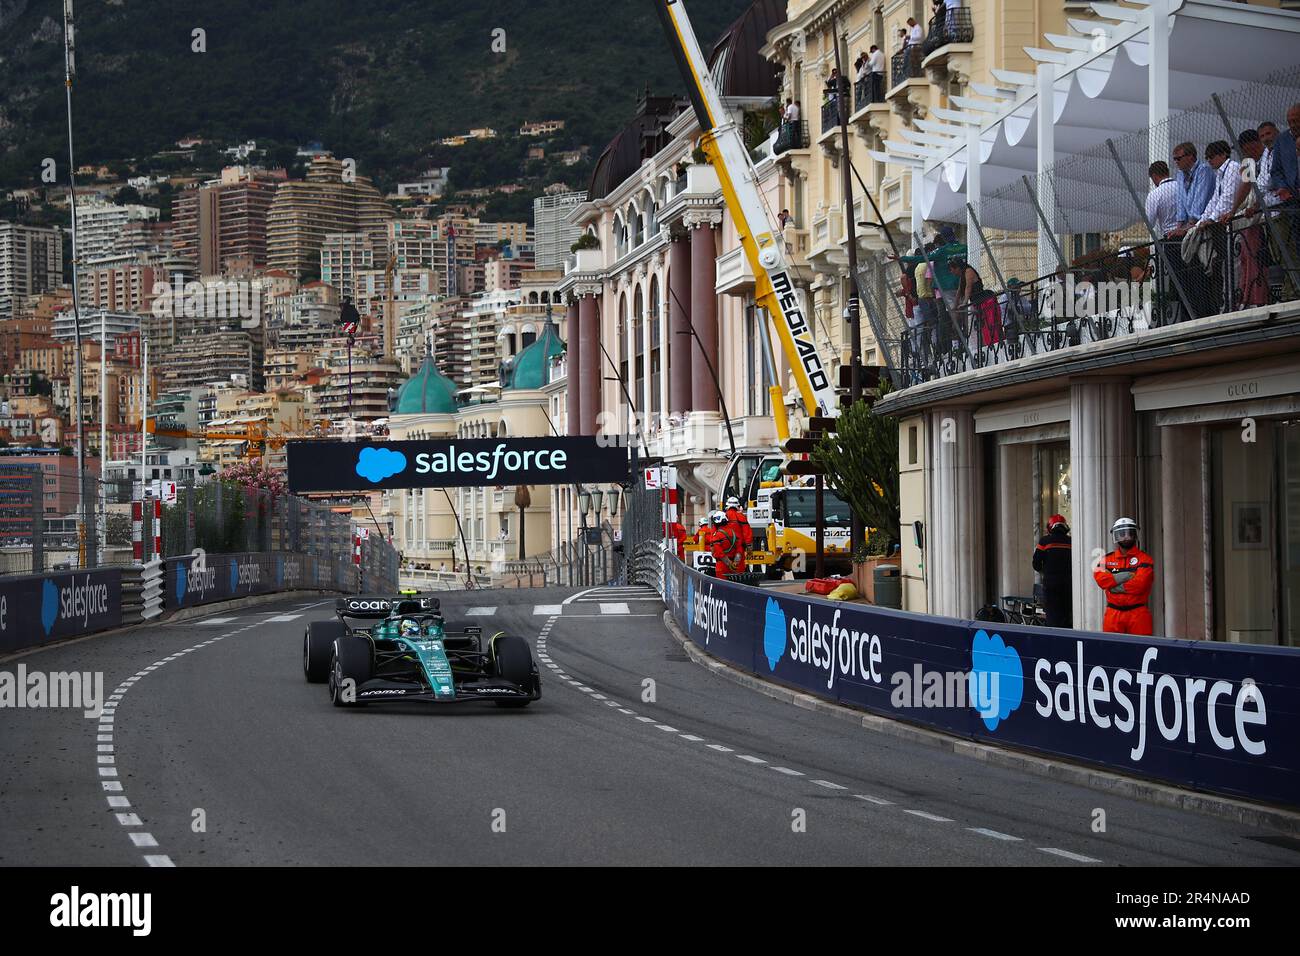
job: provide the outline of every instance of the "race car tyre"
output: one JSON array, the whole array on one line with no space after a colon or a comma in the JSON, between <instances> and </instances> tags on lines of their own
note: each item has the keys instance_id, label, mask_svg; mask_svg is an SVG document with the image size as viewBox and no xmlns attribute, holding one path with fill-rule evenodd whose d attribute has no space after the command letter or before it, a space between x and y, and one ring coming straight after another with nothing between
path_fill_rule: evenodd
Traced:
<instances>
[{"instance_id":1,"label":"race car tyre","mask_svg":"<svg viewBox=\"0 0 1300 956\"><path fill-rule=\"evenodd\" d=\"M357 689L371 677L370 642L362 637L342 636L336 639L328 684L333 705L340 707L358 706L355 695Z\"/></svg>"},{"instance_id":2,"label":"race car tyre","mask_svg":"<svg viewBox=\"0 0 1300 956\"><path fill-rule=\"evenodd\" d=\"M494 638L491 644L495 676L526 689L531 689L533 682L533 660L527 643L518 636L502 634ZM496 701L497 706L505 708L517 708L527 706L531 701L514 699Z\"/></svg>"},{"instance_id":3,"label":"race car tyre","mask_svg":"<svg viewBox=\"0 0 1300 956\"><path fill-rule=\"evenodd\" d=\"M342 621L332 620L310 622L304 636L303 667L307 683L327 683L333 652L333 644L336 638L346 635L346 629Z\"/></svg>"}]
</instances>

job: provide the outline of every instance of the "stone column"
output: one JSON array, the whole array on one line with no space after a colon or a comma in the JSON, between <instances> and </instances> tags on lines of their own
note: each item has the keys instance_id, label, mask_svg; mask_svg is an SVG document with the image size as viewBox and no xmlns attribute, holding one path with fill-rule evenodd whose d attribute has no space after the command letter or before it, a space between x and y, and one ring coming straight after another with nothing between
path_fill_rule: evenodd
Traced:
<instances>
[{"instance_id":1,"label":"stone column","mask_svg":"<svg viewBox=\"0 0 1300 956\"><path fill-rule=\"evenodd\" d=\"M598 419L602 403L602 356L600 342L601 332L598 301L594 292L585 290L579 299L579 328L583 343L581 350L581 435L597 435Z\"/></svg>"},{"instance_id":2,"label":"stone column","mask_svg":"<svg viewBox=\"0 0 1300 956\"><path fill-rule=\"evenodd\" d=\"M1158 555L1143 547L1157 559L1155 589L1164 589L1164 627L1158 632L1172 638L1196 640L1212 638L1213 621L1207 626L1207 590L1212 568L1207 568L1205 542L1206 511L1210 500L1204 489L1207 485L1200 425L1160 427L1161 468L1162 546Z\"/></svg>"},{"instance_id":3,"label":"stone column","mask_svg":"<svg viewBox=\"0 0 1300 956\"><path fill-rule=\"evenodd\" d=\"M668 412L682 414L692 409L692 384L693 378L692 359L694 348L690 330L691 317L689 311L692 299L691 244L689 233L685 236L673 236L670 246L670 266L667 301L669 321L668 350L665 354L669 377Z\"/></svg>"},{"instance_id":4,"label":"stone column","mask_svg":"<svg viewBox=\"0 0 1300 956\"><path fill-rule=\"evenodd\" d=\"M1128 380L1102 380L1078 382L1071 384L1071 494L1073 553L1073 608L1075 629L1101 630L1106 597L1093 578L1093 560L1111 550L1114 545L1108 529L1119 516L1133 517L1141 525L1144 519L1136 513L1136 419ZM1143 544L1139 530L1139 547Z\"/></svg>"},{"instance_id":5,"label":"stone column","mask_svg":"<svg viewBox=\"0 0 1300 956\"><path fill-rule=\"evenodd\" d=\"M577 435L581 433L581 381L582 339L579 326L579 308L576 300L571 300L567 306L566 319L567 353L566 359L567 377L566 381L567 431L568 435Z\"/></svg>"},{"instance_id":6,"label":"stone column","mask_svg":"<svg viewBox=\"0 0 1300 956\"><path fill-rule=\"evenodd\" d=\"M930 614L969 618L986 602L985 550L985 516L981 440L975 431L972 410L965 408L940 408L931 412L929 428L931 471L931 508L926 530L930 566L927 575Z\"/></svg>"},{"instance_id":7,"label":"stone column","mask_svg":"<svg viewBox=\"0 0 1300 956\"><path fill-rule=\"evenodd\" d=\"M720 407L718 389L709 370L709 362L720 379L721 375L718 341L716 279L716 265L717 223L704 218L691 228L691 318L695 331L692 341L692 410L717 412Z\"/></svg>"}]
</instances>

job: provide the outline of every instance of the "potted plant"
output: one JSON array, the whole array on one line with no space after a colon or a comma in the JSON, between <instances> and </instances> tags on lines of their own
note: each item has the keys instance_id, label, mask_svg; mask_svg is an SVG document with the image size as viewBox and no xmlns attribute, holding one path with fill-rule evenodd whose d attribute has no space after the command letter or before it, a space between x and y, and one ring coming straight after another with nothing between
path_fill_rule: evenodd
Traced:
<instances>
[{"instance_id":1,"label":"potted plant","mask_svg":"<svg viewBox=\"0 0 1300 956\"><path fill-rule=\"evenodd\" d=\"M582 250L593 249L598 249L600 244L598 239L593 233L583 233L571 246L571 252L576 253Z\"/></svg>"},{"instance_id":2,"label":"potted plant","mask_svg":"<svg viewBox=\"0 0 1300 956\"><path fill-rule=\"evenodd\" d=\"M865 402L849 406L839 417L836 430L819 441L812 455L814 461L825 469L827 482L849 505L854 515L868 531L866 541L852 554L854 583L861 593L874 602L874 569L883 562L895 560L900 526L898 463L898 427L896 419L875 415ZM881 395L887 391L887 384L882 382Z\"/></svg>"}]
</instances>

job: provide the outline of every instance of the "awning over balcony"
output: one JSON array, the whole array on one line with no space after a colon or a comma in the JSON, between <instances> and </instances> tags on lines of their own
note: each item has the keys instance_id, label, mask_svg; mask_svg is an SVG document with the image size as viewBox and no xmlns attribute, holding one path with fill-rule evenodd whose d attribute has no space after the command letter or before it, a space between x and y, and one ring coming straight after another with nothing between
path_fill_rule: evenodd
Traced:
<instances>
[{"instance_id":1,"label":"awning over balcony","mask_svg":"<svg viewBox=\"0 0 1300 956\"><path fill-rule=\"evenodd\" d=\"M1102 21L1070 19L1073 36L1046 35L1050 49L1026 49L1039 66L1039 75L993 70L995 84L970 84L975 96L953 97L953 109L934 109L899 141L891 140L873 158L914 168L919 216L929 220L966 221L966 200L1020 187L1024 180L1070 156L1104 147L1105 141L1152 127L1150 154L1167 160L1170 143L1160 137L1165 117L1201 106L1212 96L1264 78L1300 60L1300 13L1218 0L1140 0L1145 9L1102 2L1090 4ZM1072 232L1118 230L1135 219L1128 193L1104 203L1079 188L1081 208L1073 211L1060 188L1054 198ZM995 210L981 205L981 224L996 228L1033 231L1039 224L1027 189L1021 203L1004 197ZM1053 116L1050 139L1040 151L1039 105L1049 101ZM1270 119L1282 124L1285 115L1228 116L1236 130ZM1167 46L1150 43L1152 21L1166 21ZM1228 137L1211 115L1204 126L1214 140ZM978 141L979 176L970 176L971 146ZM1145 164L1141 162L1136 187L1146 192ZM1077 171L1086 185L1086 163Z\"/></svg>"}]
</instances>

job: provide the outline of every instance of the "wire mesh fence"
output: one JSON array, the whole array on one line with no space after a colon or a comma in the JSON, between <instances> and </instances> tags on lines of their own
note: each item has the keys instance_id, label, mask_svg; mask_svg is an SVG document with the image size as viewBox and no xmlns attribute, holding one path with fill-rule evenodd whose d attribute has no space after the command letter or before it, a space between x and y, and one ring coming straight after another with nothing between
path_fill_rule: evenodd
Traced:
<instances>
[{"instance_id":1,"label":"wire mesh fence","mask_svg":"<svg viewBox=\"0 0 1300 956\"><path fill-rule=\"evenodd\" d=\"M1157 126L1114 137L1091 149L1062 157L1042 177L1031 175L984 196L970 212L974 230L957 227L927 243L913 235L911 254L896 262L882 255L865 257L858 279L859 291L896 383L904 386L1082 343L1140 334L1178 323L1300 298L1300 186L1295 157L1285 157L1272 148L1295 151L1295 136L1287 134L1287 113L1300 102L1300 67L1283 68L1264 81L1213 96ZM1152 156L1163 156L1174 184L1150 200Z\"/></svg>"},{"instance_id":2,"label":"wire mesh fence","mask_svg":"<svg viewBox=\"0 0 1300 956\"><path fill-rule=\"evenodd\" d=\"M363 581L395 582L398 557L391 545L377 534L370 534L358 545L349 511L337 511L328 504L207 477L160 485L157 490L167 498L141 497L141 482L87 474L83 490L79 490L75 457L26 455L0 457L0 574L27 574L139 563L141 559L182 557L200 549L208 554L275 553L312 554L327 564L354 565Z\"/></svg>"}]
</instances>

